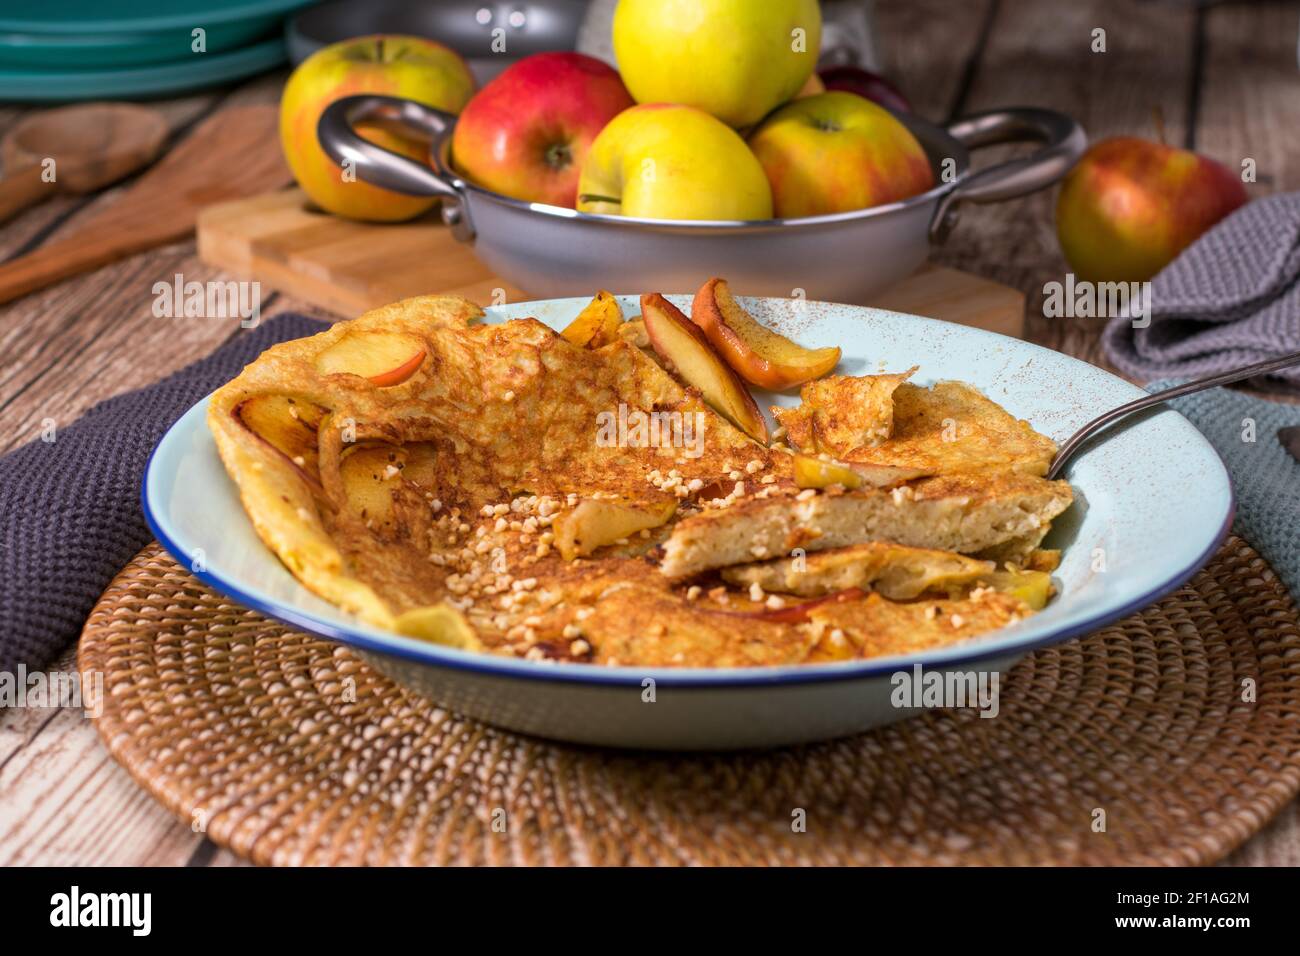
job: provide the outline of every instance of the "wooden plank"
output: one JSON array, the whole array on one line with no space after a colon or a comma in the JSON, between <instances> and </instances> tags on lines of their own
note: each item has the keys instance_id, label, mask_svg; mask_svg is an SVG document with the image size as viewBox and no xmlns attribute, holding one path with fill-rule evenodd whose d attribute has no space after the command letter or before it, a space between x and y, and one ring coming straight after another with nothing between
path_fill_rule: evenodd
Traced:
<instances>
[{"instance_id":1,"label":"wooden plank","mask_svg":"<svg viewBox=\"0 0 1300 956\"><path fill-rule=\"evenodd\" d=\"M27 249L55 231L79 212L105 196L115 197L120 189L139 177L134 176L95 196L56 196L0 228L0 261L4 261ZM172 100L152 102L148 105L161 113L174 137L186 135L189 126L210 112L225 98L225 94L208 92ZM0 107L0 136L5 135L12 126L22 118L47 107ZM265 80L260 80L232 98L240 101L250 96L266 96Z\"/></svg>"},{"instance_id":2,"label":"wooden plank","mask_svg":"<svg viewBox=\"0 0 1300 956\"><path fill-rule=\"evenodd\" d=\"M145 172L111 204L104 206L71 232L63 232L30 253L0 265L0 301L8 302L58 281L192 235L199 209L206 204L252 195L290 183L292 178L275 139L279 112L274 104L262 103L229 108L204 120L193 133Z\"/></svg>"},{"instance_id":3,"label":"wooden plank","mask_svg":"<svg viewBox=\"0 0 1300 956\"><path fill-rule=\"evenodd\" d=\"M0 718L0 865L184 865L203 838L163 809L108 755L82 709L56 707L7 709ZM76 671L71 650L51 670L66 674Z\"/></svg>"},{"instance_id":4,"label":"wooden plank","mask_svg":"<svg viewBox=\"0 0 1300 956\"><path fill-rule=\"evenodd\" d=\"M1184 137L1183 119L1191 81L1195 13L1181 5L1106 0L1090 3L1053 4L1023 0L1002 0L965 105L968 112L1017 105L1043 106L1070 114L1081 122L1093 141L1121 133L1155 138L1154 107L1162 107L1169 142L1180 143ZM1060 252L1054 226L1055 188L1020 200L967 208L947 244L934 255L937 262L977 273L1019 289L1028 296L1026 335L1031 340L1104 365L1097 343L1102 321L1094 319L1047 319L1042 314L1043 286L1050 281L1061 281L1069 268ZM1025 149L1005 147L978 151L979 164L998 161ZM1106 30L1106 53L1092 53L1092 30Z\"/></svg>"},{"instance_id":5,"label":"wooden plank","mask_svg":"<svg viewBox=\"0 0 1300 956\"><path fill-rule=\"evenodd\" d=\"M1300 128L1300 96L1298 92L1296 49L1298 18L1295 6L1275 4L1217 6L1206 11L1206 38L1195 148L1239 171L1243 160L1255 159L1258 181L1246 187L1252 197L1300 189L1300 152L1296 148L1296 130Z\"/></svg>"},{"instance_id":6,"label":"wooden plank","mask_svg":"<svg viewBox=\"0 0 1300 956\"><path fill-rule=\"evenodd\" d=\"M1026 298L1018 290L968 273L936 265L927 265L915 274L874 299L871 304L879 308L942 319L1014 337L1023 336Z\"/></svg>"},{"instance_id":7,"label":"wooden plank","mask_svg":"<svg viewBox=\"0 0 1300 956\"><path fill-rule=\"evenodd\" d=\"M1221 862L1221 866L1246 866L1295 867L1300 864L1300 801L1292 801L1281 810L1277 816L1267 826Z\"/></svg>"},{"instance_id":8,"label":"wooden plank","mask_svg":"<svg viewBox=\"0 0 1300 956\"><path fill-rule=\"evenodd\" d=\"M96 401L153 381L203 355L237 331L237 321L186 318L162 319L152 316L153 286L158 281L170 282L178 271L188 280L206 281L219 273L198 261L192 240L165 246L68 280L0 308L0 451L22 444L38 432L42 419L51 418L59 428L68 425ZM59 226L56 236L110 207L124 187L120 186L97 196ZM225 100L230 103L273 102L279 90L263 79ZM42 212L31 210L17 225Z\"/></svg>"},{"instance_id":9,"label":"wooden plank","mask_svg":"<svg viewBox=\"0 0 1300 956\"><path fill-rule=\"evenodd\" d=\"M884 73L896 82L908 98L917 114L933 122L944 122L957 102L964 96L971 64L979 58L981 35L986 19L994 10L995 0L954 3L949 0L902 0L876 4L874 22Z\"/></svg>"},{"instance_id":10,"label":"wooden plank","mask_svg":"<svg viewBox=\"0 0 1300 956\"><path fill-rule=\"evenodd\" d=\"M510 300L527 298L522 291L498 278L474 256L472 248L456 241L434 215L408 223L382 226L338 219L313 208L300 191L294 189L210 207L199 217L198 250L207 263L244 277L255 278L272 287L348 317L409 296L432 293L463 294L487 303L499 287Z\"/></svg>"},{"instance_id":11,"label":"wooden plank","mask_svg":"<svg viewBox=\"0 0 1300 956\"><path fill-rule=\"evenodd\" d=\"M192 241L165 247L63 283L0 309L0 451L28 440L46 416L66 426L97 400L146 384L204 354L239 330L236 325L206 320L165 320L152 316L152 284L179 271L200 282L219 274L198 261ZM77 863L186 865L204 840L154 802L105 752L90 722L77 711L16 708L0 711L0 865ZM87 200L61 196L0 227L0 256L7 256L41 235L56 234L115 201L121 186ZM232 103L276 101L280 81L263 79L231 95L209 94L158 104L174 125L183 126L223 98ZM264 311L265 318L287 308L314 309L282 298ZM0 111L0 135L26 109L4 109ZM209 862L231 864L233 857L221 850ZM72 667L70 654L55 667L66 672Z\"/></svg>"}]
</instances>

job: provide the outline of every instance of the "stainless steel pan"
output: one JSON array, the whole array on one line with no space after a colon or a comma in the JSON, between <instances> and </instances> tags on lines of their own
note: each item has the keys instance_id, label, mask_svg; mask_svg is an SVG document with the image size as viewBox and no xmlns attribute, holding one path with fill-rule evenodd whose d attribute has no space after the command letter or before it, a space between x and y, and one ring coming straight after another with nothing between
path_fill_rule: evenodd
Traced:
<instances>
[{"instance_id":1,"label":"stainless steel pan","mask_svg":"<svg viewBox=\"0 0 1300 956\"><path fill-rule=\"evenodd\" d=\"M442 215L460 241L474 243L476 254L500 277L540 298L593 294L594 290L690 292L710 275L723 275L740 293L859 303L914 271L947 236L964 202L994 202L1025 195L1053 184L1069 170L1086 147L1086 135L1076 122L1060 113L1034 108L1012 108L973 115L941 128L909 115L899 115L928 152L939 186L899 203L831 215L797 219L752 221L666 221L580 213L572 209L510 199L467 182L450 165L450 138L456 117L409 100L373 94L341 98L326 109L318 125L318 138L328 155L363 181L410 195L442 197ZM396 123L431 141L430 167L363 140L352 128L361 121ZM1038 151L971 173L969 150L995 143L1041 142Z\"/></svg>"}]
</instances>

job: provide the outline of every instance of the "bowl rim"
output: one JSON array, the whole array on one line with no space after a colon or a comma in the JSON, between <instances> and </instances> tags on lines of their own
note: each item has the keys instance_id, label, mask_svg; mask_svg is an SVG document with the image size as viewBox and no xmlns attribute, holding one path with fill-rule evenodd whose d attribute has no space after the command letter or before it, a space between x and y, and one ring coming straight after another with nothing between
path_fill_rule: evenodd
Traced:
<instances>
[{"instance_id":1,"label":"bowl rim","mask_svg":"<svg viewBox=\"0 0 1300 956\"><path fill-rule=\"evenodd\" d=\"M1035 650L1085 635L1127 616L1179 588L1210 560L1230 531L1235 513L1235 494L1227 471L1217 451L1185 417L1168 406L1161 411L1176 417L1197 436L1218 465L1227 498L1223 518L1204 548L1132 599L1047 632L1033 640L1013 640L1022 623L999 629L995 640L974 639L917 653L848 661L732 668L683 668L625 665L611 667L565 662L539 662L447 647L388 632L357 622L344 626L250 591L246 586L209 570L193 571L190 555L170 531L165 516L154 508L150 491L160 450L197 415L202 417L198 426L211 442L205 412L210 396L204 397L177 419L151 451L141 483L141 504L146 522L160 544L201 582L265 616L357 649L431 667L445 667L484 679L507 678L607 687L640 687L650 678L656 685L681 689L733 689L856 681L885 677L920 666L925 670L950 670L984 661L1020 657ZM1103 369L1051 349L982 329L960 326L971 334L1011 342L1017 347L1082 366L1142 395L1141 389ZM951 325L941 320L907 315L910 320ZM515 306L566 301L555 299L511 304Z\"/></svg>"}]
</instances>

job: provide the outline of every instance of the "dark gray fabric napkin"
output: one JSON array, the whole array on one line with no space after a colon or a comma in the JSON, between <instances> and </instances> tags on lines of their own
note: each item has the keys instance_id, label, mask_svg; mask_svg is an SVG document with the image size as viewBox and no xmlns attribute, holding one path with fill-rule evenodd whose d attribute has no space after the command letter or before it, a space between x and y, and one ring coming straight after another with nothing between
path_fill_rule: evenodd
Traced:
<instances>
[{"instance_id":1,"label":"dark gray fabric napkin","mask_svg":"<svg viewBox=\"0 0 1300 956\"><path fill-rule=\"evenodd\" d=\"M1107 357L1124 373L1144 381L1168 378L1193 378L1272 358L1300 347L1300 193L1275 195L1246 204L1205 233L1152 280L1150 325L1135 329L1131 317L1112 318L1101 340ZM1300 367L1279 372L1273 384L1300 387Z\"/></svg>"},{"instance_id":2,"label":"dark gray fabric napkin","mask_svg":"<svg viewBox=\"0 0 1300 956\"><path fill-rule=\"evenodd\" d=\"M115 574L151 539L140 506L141 480L149 455L166 430L195 402L232 378L269 345L321 331L323 323L301 315L285 314L241 333L209 356L152 385L99 403L73 424L55 431L52 443L38 439L0 457L0 645L0 672L14 673L20 663L29 668L42 666L78 636L89 610Z\"/></svg>"},{"instance_id":3,"label":"dark gray fabric napkin","mask_svg":"<svg viewBox=\"0 0 1300 956\"><path fill-rule=\"evenodd\" d=\"M1170 401L1169 405L1187 417L1217 449L1230 474L1237 501L1234 529L1264 556L1294 597L1300 601L1300 464L1283 448L1276 435L1280 428L1300 425L1300 406L1280 403L1225 388L1216 388ZM1147 387L1150 392L1159 392L1179 383L1163 380Z\"/></svg>"}]
</instances>

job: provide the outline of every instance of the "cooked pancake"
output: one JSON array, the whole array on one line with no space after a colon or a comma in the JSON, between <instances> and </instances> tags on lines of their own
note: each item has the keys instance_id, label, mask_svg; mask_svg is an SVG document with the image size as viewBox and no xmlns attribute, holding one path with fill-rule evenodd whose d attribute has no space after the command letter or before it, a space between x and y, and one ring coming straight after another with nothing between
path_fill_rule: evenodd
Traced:
<instances>
[{"instance_id":1,"label":"cooked pancake","mask_svg":"<svg viewBox=\"0 0 1300 956\"><path fill-rule=\"evenodd\" d=\"M728 508L704 512L678 521L665 543L661 570L670 577L683 578L713 569L789 555L793 548L815 551L879 541L974 555L1006 544L1026 553L1036 547L1053 519L1073 501L1069 484L1011 472L1001 474L956 474L926 478L892 489L805 491L744 500Z\"/></svg>"},{"instance_id":2,"label":"cooked pancake","mask_svg":"<svg viewBox=\"0 0 1300 956\"><path fill-rule=\"evenodd\" d=\"M959 642L1014 623L1033 613L1028 606L1014 596L984 588L958 600L930 600L902 603L889 601L874 593L864 601L831 604L810 612L812 625L820 635L810 660L830 660L900 655Z\"/></svg>"},{"instance_id":3,"label":"cooked pancake","mask_svg":"<svg viewBox=\"0 0 1300 956\"><path fill-rule=\"evenodd\" d=\"M890 437L893 431L894 407L893 392L916 371L915 367L904 373L854 377L833 375L807 383L800 389L801 405L794 409L773 408L774 415L787 432L787 439L793 446L809 452L826 452L846 459L859 449L874 447Z\"/></svg>"},{"instance_id":4,"label":"cooked pancake","mask_svg":"<svg viewBox=\"0 0 1300 956\"><path fill-rule=\"evenodd\" d=\"M829 379L817 390L805 388L800 407L793 409L773 409L793 446L807 453L828 453L844 461L914 468L931 475L984 470L1009 470L1044 476L1057 449L1055 443L1012 415L971 386L958 382L942 381L927 389L902 381L908 374ZM863 390L875 396L870 418L882 425L887 419L892 426L886 437L873 443L852 441L852 431L817 427L822 420L844 421L843 404L852 403Z\"/></svg>"},{"instance_id":5,"label":"cooked pancake","mask_svg":"<svg viewBox=\"0 0 1300 956\"><path fill-rule=\"evenodd\" d=\"M720 573L725 581L746 588L756 584L765 591L813 597L853 588L875 591L892 600L908 600L930 591L944 591L969 585L994 573L996 568L993 562L974 559L949 552L910 547L875 541L868 543L795 557L727 568Z\"/></svg>"},{"instance_id":6,"label":"cooked pancake","mask_svg":"<svg viewBox=\"0 0 1300 956\"><path fill-rule=\"evenodd\" d=\"M423 297L395 304L302 340L272 347L212 397L207 418L222 459L260 536L304 586L372 625L467 649L532 658L626 665L741 666L788 664L827 658L819 615L861 607L870 617L886 614L858 588L868 584L900 598L946 580L962 588L961 569L985 564L954 553L918 559L905 545L971 553L1002 546L1029 558L1053 516L1070 503L1069 485L1016 474L929 478L883 491L805 493L796 488L789 450L763 447L732 426L642 349L634 333L594 349L577 346L533 319L477 326L482 310L458 297ZM795 545L814 550L874 542L881 557L872 571L822 571L823 589L809 602L796 587L783 598L743 567L726 571L731 586L709 571L786 556ZM827 386L842 399L819 429L863 452L882 432L889 400L904 376L896 382ZM993 601L981 593L972 606L971 621L991 620ZM934 640L963 638L971 628L930 628ZM1027 607L1006 593L1006 607ZM898 611L901 628L914 613Z\"/></svg>"}]
</instances>

